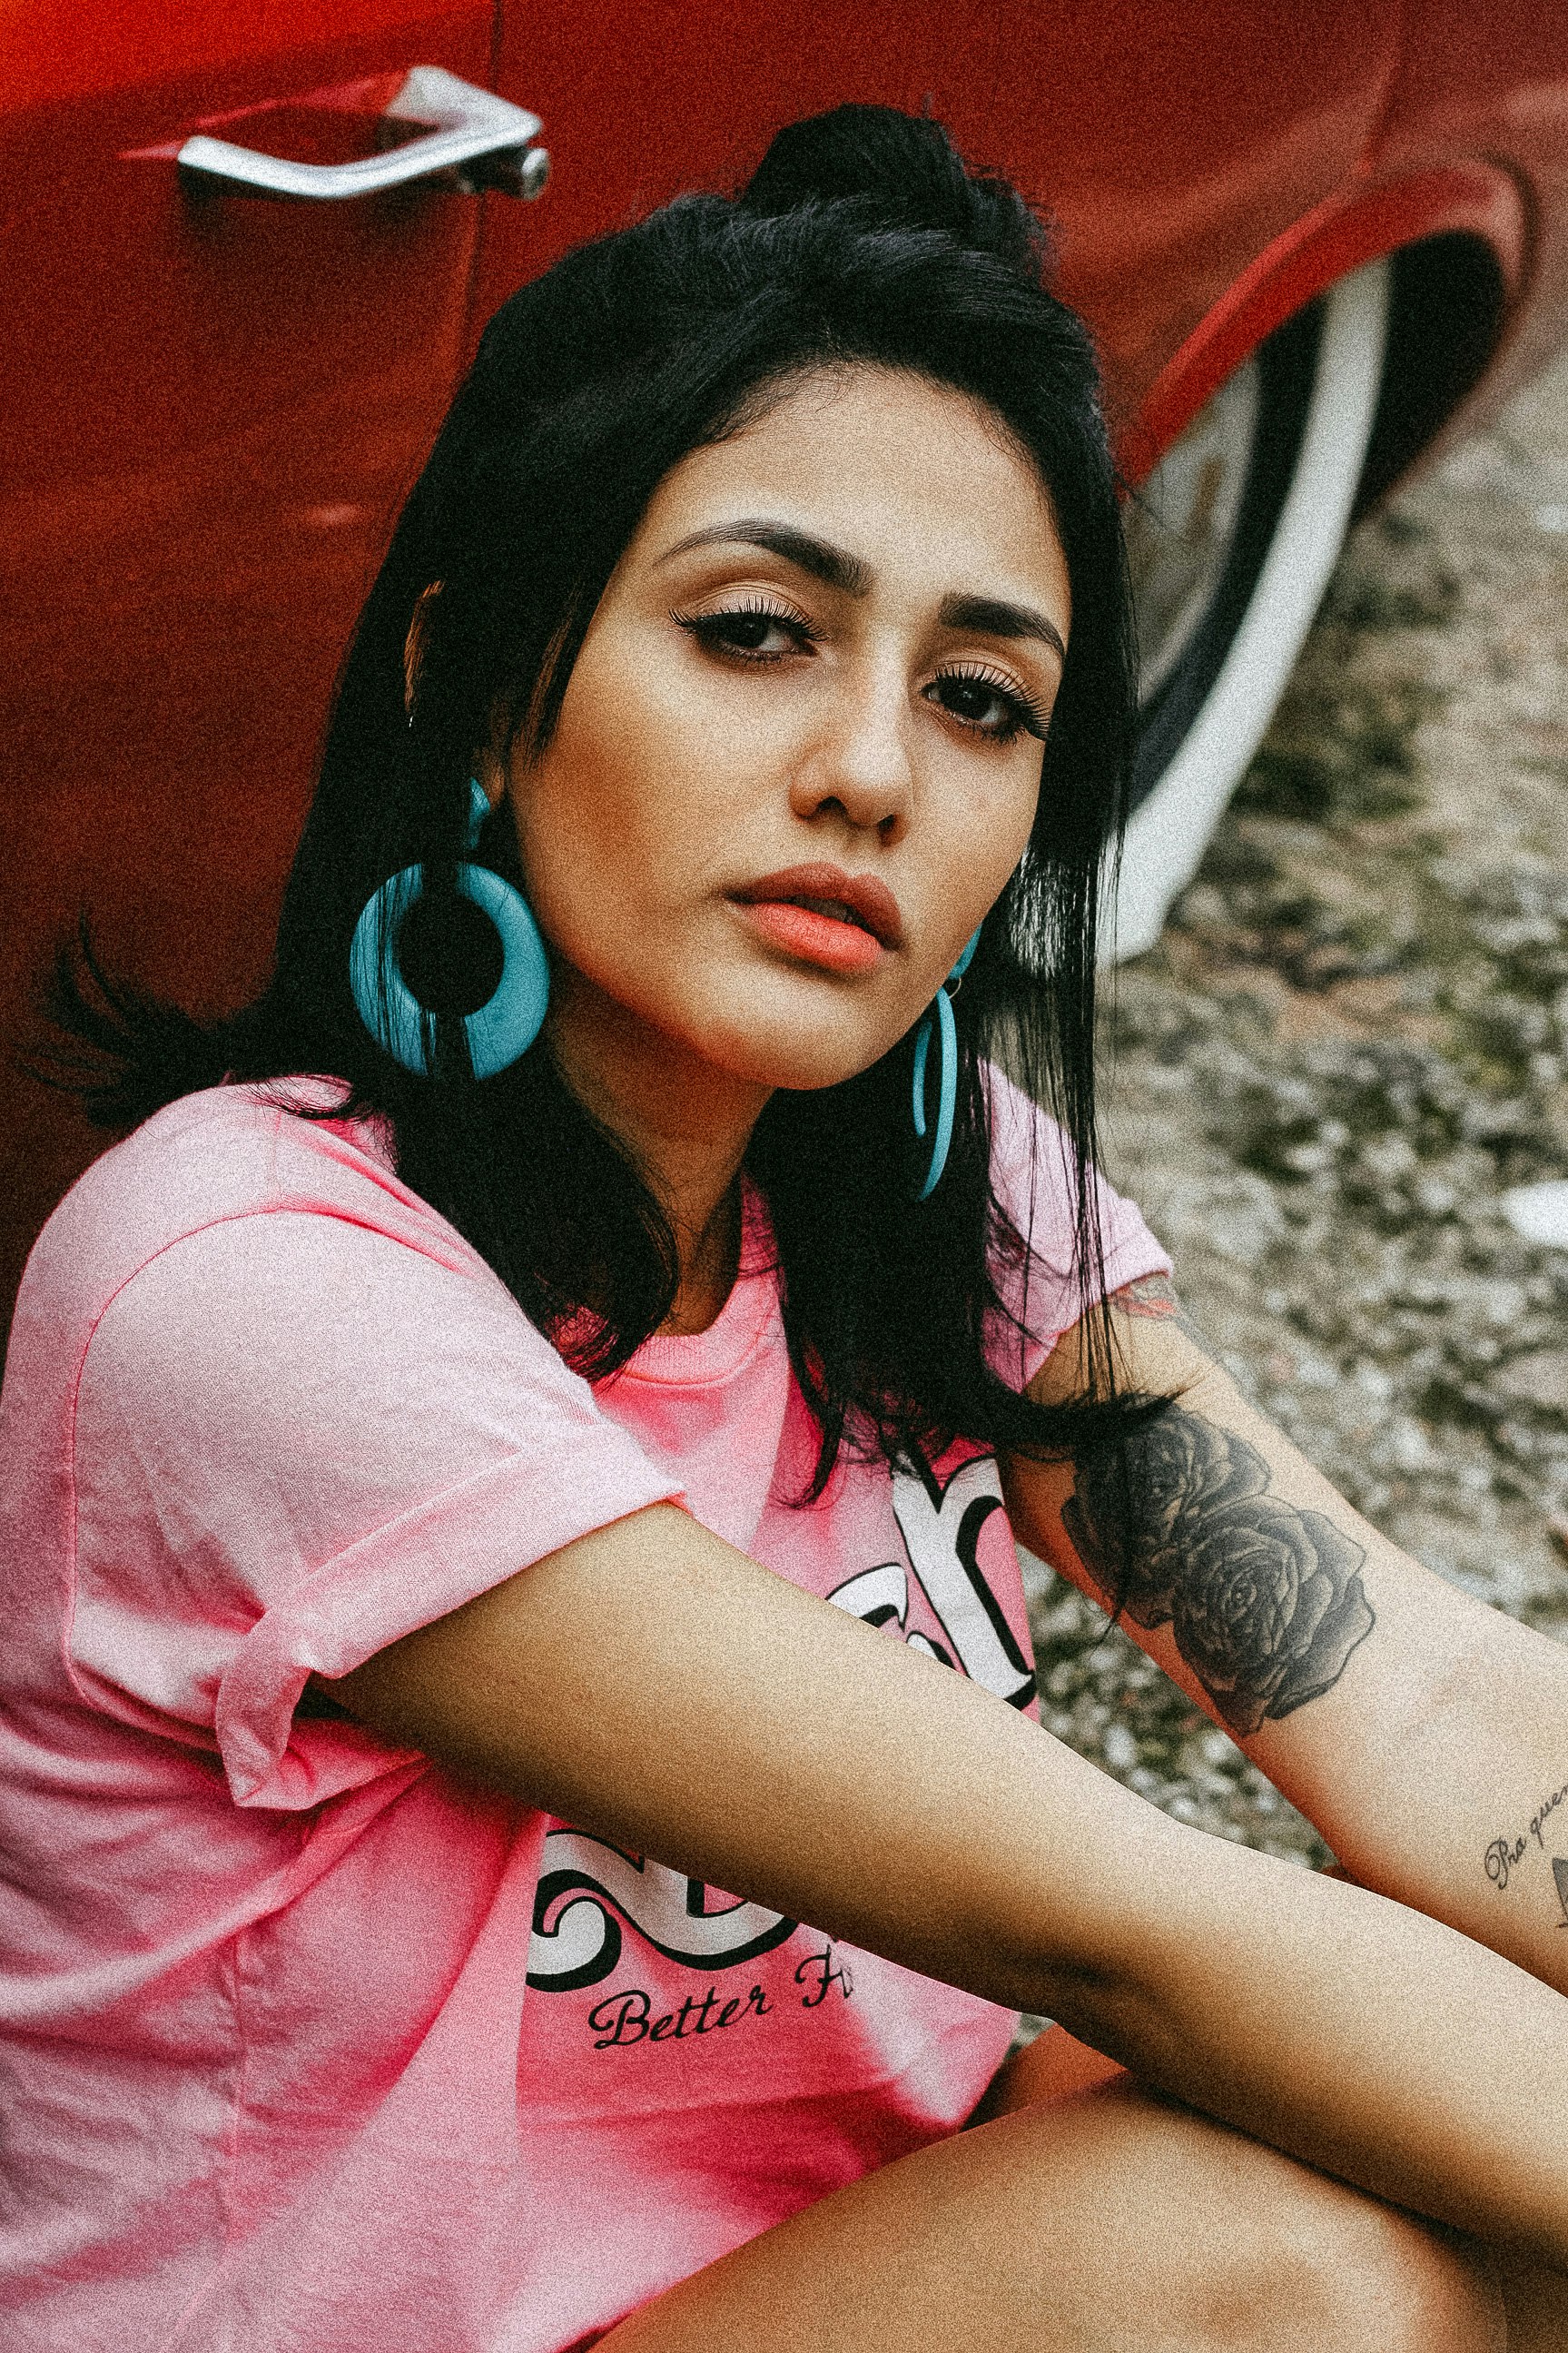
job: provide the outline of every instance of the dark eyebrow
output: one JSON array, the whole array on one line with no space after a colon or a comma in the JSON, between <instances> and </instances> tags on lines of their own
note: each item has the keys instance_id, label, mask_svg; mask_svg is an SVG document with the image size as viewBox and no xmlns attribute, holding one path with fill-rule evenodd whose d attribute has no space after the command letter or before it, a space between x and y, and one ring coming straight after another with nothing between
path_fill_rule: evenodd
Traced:
<instances>
[{"instance_id":1,"label":"dark eyebrow","mask_svg":"<svg viewBox=\"0 0 1568 2353\"><path fill-rule=\"evenodd\" d=\"M776 554L834 588L858 598L868 593L874 575L863 559L787 525L760 519L739 519L697 531L667 551L658 560L661 565L693 548L710 544L741 543L754 545Z\"/></svg>"},{"instance_id":2,"label":"dark eyebrow","mask_svg":"<svg viewBox=\"0 0 1568 2353\"><path fill-rule=\"evenodd\" d=\"M785 524L758 518L743 518L703 528L676 543L658 560L660 565L700 546L733 543L753 545L776 554L840 592L861 598L870 591L875 575L871 566L847 551ZM1048 617L1033 607L984 596L952 593L942 599L937 617L942 626L1009 639L1029 638L1047 644L1065 663L1066 645L1058 628Z\"/></svg>"},{"instance_id":3,"label":"dark eyebrow","mask_svg":"<svg viewBox=\"0 0 1568 2353\"><path fill-rule=\"evenodd\" d=\"M944 627L971 630L1003 638L1033 638L1050 646L1065 664L1066 649L1064 641L1055 624L1035 608L985 596L953 594L942 599L938 618Z\"/></svg>"}]
</instances>

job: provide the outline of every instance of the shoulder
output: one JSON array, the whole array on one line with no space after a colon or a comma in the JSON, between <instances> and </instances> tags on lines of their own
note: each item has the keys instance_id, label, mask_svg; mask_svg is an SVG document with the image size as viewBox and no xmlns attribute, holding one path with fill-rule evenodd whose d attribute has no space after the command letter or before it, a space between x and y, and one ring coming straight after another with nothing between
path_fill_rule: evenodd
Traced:
<instances>
[{"instance_id":1,"label":"shoulder","mask_svg":"<svg viewBox=\"0 0 1568 2353\"><path fill-rule=\"evenodd\" d=\"M52 1213L29 1258L17 1302L13 1346L46 1337L57 1345L73 1332L84 1343L106 1310L144 1270L170 1256L192 1260L203 1254L182 1247L201 1242L215 1252L224 1231L258 1219L279 1239L303 1230L300 1220L374 1232L459 1271L489 1272L459 1235L395 1177L385 1139L369 1124L305 1118L289 1105L331 1106L333 1082L316 1080L206 1090L167 1105L91 1165Z\"/></svg>"},{"instance_id":2,"label":"shoulder","mask_svg":"<svg viewBox=\"0 0 1568 2353\"><path fill-rule=\"evenodd\" d=\"M993 1360L1013 1387L1026 1388L1061 1335L1077 1324L1099 1298L1147 1276L1171 1273L1171 1261L1135 1203L1116 1190L1096 1168L1089 1168L1092 1232L1097 1233L1099 1263L1085 1265L1080 1247L1079 1176L1072 1143L1062 1127L994 1065L986 1065L985 1079L990 1113L992 1192L1005 1222L995 1241L993 1270L1003 1310L992 1337Z\"/></svg>"},{"instance_id":3,"label":"shoulder","mask_svg":"<svg viewBox=\"0 0 1568 2353\"><path fill-rule=\"evenodd\" d=\"M1030 1258L1066 1279L1077 1265L1079 1194L1079 1174L1073 1145L1063 1127L994 1065L986 1064L984 1079L990 1113L992 1186L997 1203L1026 1242ZM1151 1231L1137 1204L1116 1189L1092 1164L1087 1172L1104 1253L1104 1272L1108 1287L1115 1288L1142 1275L1170 1271L1170 1260Z\"/></svg>"},{"instance_id":4,"label":"shoulder","mask_svg":"<svg viewBox=\"0 0 1568 2353\"><path fill-rule=\"evenodd\" d=\"M229 1089L170 1106L101 1163L46 1256L16 1376L35 1398L66 1394L83 1461L157 1461L161 1478L205 1479L214 1464L252 1492L268 1490L281 1469L342 1487L349 1454L372 1466L373 1481L397 1488L417 1461L434 1493L457 1456L522 1448L535 1426L578 1434L597 1419L589 1386L573 1372L488 1263L392 1170L386 1145L354 1124L300 1118L268 1091ZM68 1313L41 1327L35 1310L51 1287ZM83 1242L74 1271L65 1271L74 1216Z\"/></svg>"}]
</instances>

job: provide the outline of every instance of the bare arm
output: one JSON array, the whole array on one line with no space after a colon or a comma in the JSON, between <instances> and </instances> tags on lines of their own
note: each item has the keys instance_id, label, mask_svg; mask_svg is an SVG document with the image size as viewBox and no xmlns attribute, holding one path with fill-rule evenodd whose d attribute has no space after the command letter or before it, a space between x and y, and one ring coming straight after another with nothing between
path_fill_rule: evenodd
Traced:
<instances>
[{"instance_id":1,"label":"bare arm","mask_svg":"<svg viewBox=\"0 0 1568 2353\"><path fill-rule=\"evenodd\" d=\"M778 1579L668 1506L654 1507L574 1543L328 1686L363 1721L461 1771L693 1874L1004 2003L1052 2013L1169 2092L1387 2197L1568 2267L1568 2005L1493 1954L1375 1894L1272 1862L1169 1821L976 1685ZM1515 2073L1521 2048L1531 2052L1531 2097L1518 2097Z\"/></svg>"},{"instance_id":2,"label":"bare arm","mask_svg":"<svg viewBox=\"0 0 1568 2353\"><path fill-rule=\"evenodd\" d=\"M1121 1582L1130 1631L1232 1734L1271 1780L1314 1822L1354 1878L1489 1945L1562 1991L1568 1992L1568 1651L1452 1587L1384 1538L1247 1403L1209 1355L1162 1277L1116 1294L1127 1373L1147 1389L1180 1392L1179 1402L1131 1448L1124 1532L1117 1468L1108 1457L1060 1467L1012 1462L1004 1478L1015 1525L1025 1541L1096 1598ZM1078 1379L1078 1336L1068 1335L1041 1372L1036 1394L1060 1394Z\"/></svg>"}]
</instances>

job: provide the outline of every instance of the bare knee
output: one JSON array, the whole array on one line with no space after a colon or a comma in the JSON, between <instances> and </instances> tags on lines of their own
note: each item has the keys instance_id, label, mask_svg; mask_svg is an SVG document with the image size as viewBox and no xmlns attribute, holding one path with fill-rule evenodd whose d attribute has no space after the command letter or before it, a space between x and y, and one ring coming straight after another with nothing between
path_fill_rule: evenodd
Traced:
<instances>
[{"instance_id":1,"label":"bare knee","mask_svg":"<svg viewBox=\"0 0 1568 2353\"><path fill-rule=\"evenodd\" d=\"M1280 2177L1270 2168L1269 2193L1238 2219L1234 2245L1206 2278L1190 2285L1192 2342L1207 2349L1268 2348L1271 2353L1504 2353L1507 2338L1501 2297L1484 2256L1405 2214L1300 2168Z\"/></svg>"},{"instance_id":2,"label":"bare knee","mask_svg":"<svg viewBox=\"0 0 1568 2353\"><path fill-rule=\"evenodd\" d=\"M1015 2135L1026 2159L1019 2178L1047 2190L1051 2271L1044 2282L1065 2343L1100 2342L1180 2353L1505 2353L1503 2304L1489 2263L1476 2249L1124 2078L1056 2105L1005 2117L995 2132Z\"/></svg>"}]
</instances>

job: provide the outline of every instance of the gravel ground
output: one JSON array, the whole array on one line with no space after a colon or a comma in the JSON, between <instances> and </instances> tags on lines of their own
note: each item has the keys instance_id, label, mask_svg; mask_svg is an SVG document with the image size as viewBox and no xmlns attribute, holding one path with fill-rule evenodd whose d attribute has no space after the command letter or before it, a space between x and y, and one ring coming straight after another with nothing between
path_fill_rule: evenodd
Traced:
<instances>
[{"instance_id":1,"label":"gravel ground","mask_svg":"<svg viewBox=\"0 0 1568 2353\"><path fill-rule=\"evenodd\" d=\"M1173 1251L1179 1291L1237 1380L1373 1522L1447 1578L1559 1640L1568 1641L1568 1254L1526 1244L1500 1214L1503 1187L1568 1172L1568 358L1481 436L1355 532L1277 721L1158 947L1116 975L1107 1022L1107 1164ZM1325 1862L1324 1845L1234 1746L1069 1586L1030 1565L1044 1716L1052 1732L1180 1818L1293 1860Z\"/></svg>"}]
</instances>

